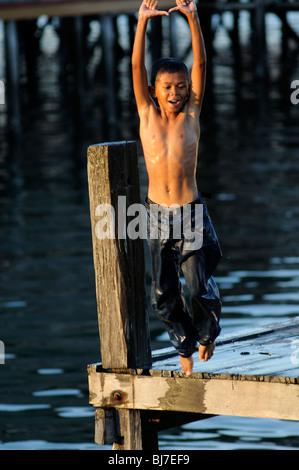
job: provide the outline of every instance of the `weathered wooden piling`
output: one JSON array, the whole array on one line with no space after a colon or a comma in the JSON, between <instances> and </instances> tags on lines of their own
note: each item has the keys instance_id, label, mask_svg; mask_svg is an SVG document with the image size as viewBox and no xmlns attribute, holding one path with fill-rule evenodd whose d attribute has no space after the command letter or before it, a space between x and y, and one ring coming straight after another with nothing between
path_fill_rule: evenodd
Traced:
<instances>
[{"instance_id":1,"label":"weathered wooden piling","mask_svg":"<svg viewBox=\"0 0 299 470\"><path fill-rule=\"evenodd\" d=\"M142 238L130 239L125 232L123 223L126 219L127 209L130 205L140 203L140 196L137 147L135 142L120 142L91 146L88 150L88 176L91 220L98 315L102 362L104 368L113 370L128 369L149 369L151 365L150 337L146 307L145 290L145 274L143 244ZM97 443L114 443L114 448L141 449L150 434L146 433L147 427L142 418L139 410L112 410L108 408L96 410L95 439ZM110 210L114 213L113 236L100 239L97 233L97 225L100 215L108 214ZM124 397L115 390L113 398L117 401L122 401Z\"/></svg>"},{"instance_id":2,"label":"weathered wooden piling","mask_svg":"<svg viewBox=\"0 0 299 470\"><path fill-rule=\"evenodd\" d=\"M104 368L138 368L151 367L151 355L145 295L145 273L143 247L143 241L140 237L132 240L124 232L124 223L128 207L140 202L139 176L138 169L137 150L135 142L121 142L91 146L88 150L88 175L91 223L97 300L102 362ZM115 214L114 233L113 237L100 239L97 233L97 225L106 208L106 213L111 210Z\"/></svg>"}]
</instances>

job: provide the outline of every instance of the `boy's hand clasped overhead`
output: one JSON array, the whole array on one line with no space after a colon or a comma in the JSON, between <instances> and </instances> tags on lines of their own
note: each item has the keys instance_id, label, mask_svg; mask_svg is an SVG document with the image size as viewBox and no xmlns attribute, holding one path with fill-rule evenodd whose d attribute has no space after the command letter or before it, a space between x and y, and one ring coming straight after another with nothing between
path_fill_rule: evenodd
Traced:
<instances>
[{"instance_id":1,"label":"boy's hand clasped overhead","mask_svg":"<svg viewBox=\"0 0 299 470\"><path fill-rule=\"evenodd\" d=\"M172 8L167 11L161 10L158 9L158 0L144 0L139 10L139 15L142 15L147 18L151 18L157 16L169 16L169 14L176 11L180 11L186 14L191 13L197 11L195 3L191 0L177 0L176 2L177 6Z\"/></svg>"}]
</instances>

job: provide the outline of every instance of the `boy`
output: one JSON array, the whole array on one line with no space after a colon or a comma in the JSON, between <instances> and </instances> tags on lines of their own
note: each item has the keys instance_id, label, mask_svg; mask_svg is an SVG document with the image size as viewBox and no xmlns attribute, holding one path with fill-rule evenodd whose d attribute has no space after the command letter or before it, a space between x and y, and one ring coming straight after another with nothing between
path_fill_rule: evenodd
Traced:
<instances>
[{"instance_id":1,"label":"boy","mask_svg":"<svg viewBox=\"0 0 299 470\"><path fill-rule=\"evenodd\" d=\"M192 374L193 360L192 355L199 341L199 358L203 363L213 355L215 338L221 333L219 323L221 308L218 289L211 275L221 258L221 253L217 238L206 208L198 191L195 174L197 162L198 143L200 134L199 120L205 85L205 66L206 62L205 49L195 3L190 0L177 0L177 6L168 11L158 11L158 2L154 0L144 0L140 8L132 57L133 86L140 122L140 134L149 180L148 197L146 201L149 218L151 204L157 204L160 212L158 223L160 237L148 239L152 262L152 306L157 316L164 322L172 343L179 353L182 369L188 375ZM179 11L186 15L190 27L194 60L192 67L190 85L187 67L179 60L170 58L161 60L154 64L152 74L152 86L148 87L147 74L145 66L145 42L147 25L150 18L161 15L168 15L175 11ZM164 215L170 213L165 210L175 205L175 213L182 212L186 205L190 205L193 223L196 204L203 204L203 243L201 249L189 250L184 235L179 239L170 236L166 239L161 235ZM192 306L192 318L189 314L179 277L179 269L183 271Z\"/></svg>"}]
</instances>

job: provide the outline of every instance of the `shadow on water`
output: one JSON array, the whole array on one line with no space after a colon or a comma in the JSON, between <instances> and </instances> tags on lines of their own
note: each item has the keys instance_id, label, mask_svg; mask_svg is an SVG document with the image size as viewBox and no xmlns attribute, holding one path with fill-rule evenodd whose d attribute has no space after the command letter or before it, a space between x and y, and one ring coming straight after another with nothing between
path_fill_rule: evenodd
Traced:
<instances>
[{"instance_id":1,"label":"shadow on water","mask_svg":"<svg viewBox=\"0 0 299 470\"><path fill-rule=\"evenodd\" d=\"M43 25L35 66L27 68L23 55L21 62L21 83L22 137L13 141L9 138L6 106L0 107L0 157L1 249L0 338L5 346L5 364L0 365L1 388L0 395L0 449L102 449L93 445L94 413L88 404L86 364L100 361L86 170L86 150L88 145L111 140L138 140L142 197L146 195L147 179L138 136L138 122L131 86L129 49L126 33L120 39L120 48L117 56L114 95L103 77L102 51L98 41L99 22L93 20L89 32L88 64L82 87L77 90L73 70L65 60L61 69L62 48L53 24ZM269 50L268 75L261 81L255 77L244 24L244 42L237 65L230 49L230 40L223 28L217 30L215 52L202 115L202 136L199 150L198 181L200 189L212 193L208 206L220 239L224 256L216 275L224 302L222 327L224 332L286 319L299 314L298 297L299 264L298 163L298 107L290 102L290 83L299 78L299 62L285 60L276 42L279 32L277 22L271 16L268 20L268 33L273 41ZM160 448L202 449L285 449L298 447L297 423L282 422L275 426L275 421L225 417L218 417L162 433ZM153 348L168 344L164 329L150 316ZM151 275L147 269L147 289ZM1 61L0 75L5 72ZM35 72L29 77L27 70Z\"/></svg>"}]
</instances>

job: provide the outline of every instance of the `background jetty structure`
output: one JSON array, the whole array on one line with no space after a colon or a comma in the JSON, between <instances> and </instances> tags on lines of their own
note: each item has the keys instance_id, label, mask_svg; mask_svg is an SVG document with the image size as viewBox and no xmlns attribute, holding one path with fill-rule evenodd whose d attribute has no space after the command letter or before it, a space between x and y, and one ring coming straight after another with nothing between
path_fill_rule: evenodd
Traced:
<instances>
[{"instance_id":1,"label":"background jetty structure","mask_svg":"<svg viewBox=\"0 0 299 470\"><path fill-rule=\"evenodd\" d=\"M140 0L90 0L86 1L58 0L39 0L35 1L13 0L0 0L0 20L4 21L5 27L6 61L6 90L11 130L16 135L22 130L19 91L19 63L20 49L25 58L29 71L34 70L34 62L38 56L39 36L36 20L41 16L47 17L50 21L54 18L58 19L57 33L59 37L63 75L68 75L67 70L72 69L79 100L86 85L86 70L90 56L86 46L90 20L98 19L101 27L102 62L107 85L107 92L110 103L110 119L113 123L117 118L113 110L116 58L121 49L118 40L118 29L117 18L121 15L126 15L128 23L131 47L134 39L134 31ZM226 29L232 41L232 51L235 62L241 66L240 55L241 48L239 19L241 12L246 11L250 14L251 30L251 59L255 74L258 79L265 79L268 67L265 15L272 12L281 20L281 61L289 69L293 67L298 53L299 36L288 21L287 12L298 11L299 7L297 0L202 0L197 3L209 58L208 65L210 77L208 85L213 74L213 45L216 29L213 20L216 13L219 19L218 23ZM150 49L153 60L161 56L161 38L165 31L162 18L156 18L151 21L149 33ZM168 23L168 34L170 54L184 59L191 50L191 44L184 52L178 47L176 35L176 15L172 15ZM232 12L233 22L229 26L222 22L222 15L226 12ZM160 0L159 5L160 9L167 9L174 5L174 0Z\"/></svg>"},{"instance_id":2,"label":"background jetty structure","mask_svg":"<svg viewBox=\"0 0 299 470\"><path fill-rule=\"evenodd\" d=\"M299 334L299 316L286 323L253 329L237 337L221 338L217 345L215 354L204 373L200 361L189 378L182 373L179 359L173 347L150 353L150 339L145 302L143 247L141 239L131 240L117 237L117 229L115 239L100 239L96 236L97 206L105 202L113 205L118 214L118 196L126 196L128 205L140 202L137 151L136 142L121 142L90 146L88 150L88 176L95 275L102 362L88 366L90 404L95 407L95 442L102 445L111 444L113 449L134 450L158 450L158 431L217 415L228 415L299 420L299 347L293 341Z\"/></svg>"}]
</instances>

